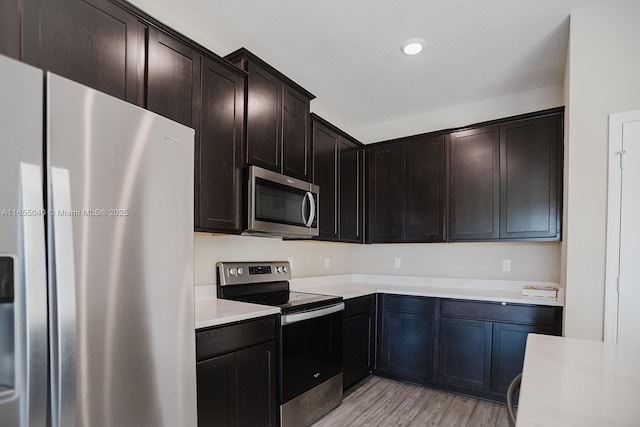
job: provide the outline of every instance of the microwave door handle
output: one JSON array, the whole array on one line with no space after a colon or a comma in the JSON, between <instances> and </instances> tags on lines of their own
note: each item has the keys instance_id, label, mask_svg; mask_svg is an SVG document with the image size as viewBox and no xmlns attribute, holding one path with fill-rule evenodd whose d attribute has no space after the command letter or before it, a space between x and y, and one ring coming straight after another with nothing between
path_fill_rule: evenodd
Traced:
<instances>
[{"instance_id":1,"label":"microwave door handle","mask_svg":"<svg viewBox=\"0 0 640 427\"><path fill-rule=\"evenodd\" d=\"M308 222L306 224L307 227L311 227L315 218L316 214L316 205L315 200L312 193L307 191L306 195L309 199L310 205L310 214Z\"/></svg>"},{"instance_id":2,"label":"microwave door handle","mask_svg":"<svg viewBox=\"0 0 640 427\"><path fill-rule=\"evenodd\" d=\"M305 227L311 227L315 218L315 214L316 206L315 201L311 192L307 191L303 199L302 206L302 217ZM308 200L309 201L310 207L310 212L309 219L305 218L305 208Z\"/></svg>"},{"instance_id":3,"label":"microwave door handle","mask_svg":"<svg viewBox=\"0 0 640 427\"><path fill-rule=\"evenodd\" d=\"M303 198L301 206L301 213L302 221L307 227L308 220L305 216L306 207L308 198L307 197L309 193L307 192Z\"/></svg>"}]
</instances>

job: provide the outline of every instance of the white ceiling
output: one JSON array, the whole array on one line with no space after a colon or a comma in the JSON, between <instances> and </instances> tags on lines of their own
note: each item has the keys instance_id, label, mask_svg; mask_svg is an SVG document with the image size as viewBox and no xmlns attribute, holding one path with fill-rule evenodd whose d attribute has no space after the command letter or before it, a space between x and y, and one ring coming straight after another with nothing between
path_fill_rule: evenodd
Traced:
<instances>
[{"instance_id":1,"label":"white ceiling","mask_svg":"<svg viewBox=\"0 0 640 427\"><path fill-rule=\"evenodd\" d=\"M534 89L562 84L571 11L591 0L313 0L129 0L144 10L223 56L241 47L245 47L316 95L318 100L312 102L312 109L350 133L379 123ZM412 57L401 54L400 47L404 40L417 37L426 40L424 52Z\"/></svg>"}]
</instances>

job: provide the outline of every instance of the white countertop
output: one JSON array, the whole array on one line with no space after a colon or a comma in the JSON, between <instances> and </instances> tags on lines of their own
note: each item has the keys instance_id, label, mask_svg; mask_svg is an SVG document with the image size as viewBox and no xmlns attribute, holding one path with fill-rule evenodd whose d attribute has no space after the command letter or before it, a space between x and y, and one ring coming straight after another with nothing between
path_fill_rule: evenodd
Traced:
<instances>
[{"instance_id":1,"label":"white countertop","mask_svg":"<svg viewBox=\"0 0 640 427\"><path fill-rule=\"evenodd\" d=\"M564 305L564 289L560 288L559 298L522 297L521 288L526 285L559 285L551 282L529 282L473 279L427 278L422 277L346 274L345 275L323 276L290 280L290 288L297 291L339 296L347 299L377 293L382 293L477 300L559 306ZM195 329L225 324L280 313L280 308L220 299L216 299L216 285L195 286Z\"/></svg>"},{"instance_id":2,"label":"white countertop","mask_svg":"<svg viewBox=\"0 0 640 427\"><path fill-rule=\"evenodd\" d=\"M195 311L195 329L221 325L250 319L280 313L280 308L221 299L207 298L201 294L210 292L210 286L205 289L196 292Z\"/></svg>"},{"instance_id":3,"label":"white countertop","mask_svg":"<svg viewBox=\"0 0 640 427\"><path fill-rule=\"evenodd\" d=\"M548 282L514 281L475 279L434 278L403 276L348 274L333 276L323 276L310 278L294 279L290 281L291 290L341 296L347 299L379 292L397 294L500 302L560 306L564 306L564 289L560 288L558 298L528 297L522 296L521 291L525 285L536 285L559 286L558 283Z\"/></svg>"},{"instance_id":4,"label":"white countertop","mask_svg":"<svg viewBox=\"0 0 640 427\"><path fill-rule=\"evenodd\" d=\"M517 417L517 427L534 426L640 426L640 405L638 401L640 394L640 349L592 341L542 335L529 334L527 342Z\"/></svg>"}]
</instances>

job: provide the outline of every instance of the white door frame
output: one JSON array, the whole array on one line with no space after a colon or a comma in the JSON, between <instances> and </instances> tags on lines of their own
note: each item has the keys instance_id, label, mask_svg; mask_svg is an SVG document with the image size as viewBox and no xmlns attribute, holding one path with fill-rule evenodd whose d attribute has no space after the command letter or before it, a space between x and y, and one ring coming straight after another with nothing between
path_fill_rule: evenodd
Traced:
<instances>
[{"instance_id":1,"label":"white door frame","mask_svg":"<svg viewBox=\"0 0 640 427\"><path fill-rule=\"evenodd\" d=\"M640 121L640 109L627 112L613 114L609 115L609 146L608 175L608 199L607 218L606 253L605 297L604 342L617 343L618 317L618 284L620 248L621 206L622 174L621 163L623 140L623 127L625 122Z\"/></svg>"}]
</instances>

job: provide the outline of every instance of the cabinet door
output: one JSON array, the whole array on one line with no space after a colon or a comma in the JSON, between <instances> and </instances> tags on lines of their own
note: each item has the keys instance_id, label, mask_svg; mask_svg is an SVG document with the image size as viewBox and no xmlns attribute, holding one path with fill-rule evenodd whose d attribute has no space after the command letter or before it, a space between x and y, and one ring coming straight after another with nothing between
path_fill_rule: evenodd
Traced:
<instances>
[{"instance_id":1,"label":"cabinet door","mask_svg":"<svg viewBox=\"0 0 640 427\"><path fill-rule=\"evenodd\" d=\"M440 317L440 326L438 376L440 382L476 389L488 390L490 385L492 326L491 322Z\"/></svg>"},{"instance_id":2,"label":"cabinet door","mask_svg":"<svg viewBox=\"0 0 640 427\"><path fill-rule=\"evenodd\" d=\"M281 172L282 118L282 101L283 85L282 81L250 61L248 67L247 114L247 154L246 163L257 166L277 172Z\"/></svg>"},{"instance_id":3,"label":"cabinet door","mask_svg":"<svg viewBox=\"0 0 640 427\"><path fill-rule=\"evenodd\" d=\"M195 195L196 229L237 233L242 232L242 154L244 119L244 100L245 78L203 56L202 63L201 80L202 84L201 93L202 106L201 115L200 136L196 141L196 160L195 168L196 182Z\"/></svg>"},{"instance_id":4,"label":"cabinet door","mask_svg":"<svg viewBox=\"0 0 640 427\"><path fill-rule=\"evenodd\" d=\"M559 151L561 135L561 127L559 114L535 119L522 120L500 126L500 165L501 179L500 216L500 239L516 238L560 238L560 220L559 157Z\"/></svg>"},{"instance_id":5,"label":"cabinet door","mask_svg":"<svg viewBox=\"0 0 640 427\"><path fill-rule=\"evenodd\" d=\"M0 0L0 54L19 60L22 58L21 51L21 13L22 1L18 0Z\"/></svg>"},{"instance_id":6,"label":"cabinet door","mask_svg":"<svg viewBox=\"0 0 640 427\"><path fill-rule=\"evenodd\" d=\"M368 376L371 371L374 352L375 297L370 295L357 298L351 299L345 301L345 306L343 326L343 388L346 390L361 380Z\"/></svg>"},{"instance_id":7,"label":"cabinet door","mask_svg":"<svg viewBox=\"0 0 640 427\"><path fill-rule=\"evenodd\" d=\"M505 393L513 379L522 372L526 345L527 336L529 333L546 334L553 335L555 330L536 326L500 323L493 323L493 330L492 360L491 379L491 390L498 392Z\"/></svg>"},{"instance_id":8,"label":"cabinet door","mask_svg":"<svg viewBox=\"0 0 640 427\"><path fill-rule=\"evenodd\" d=\"M310 100L306 97L287 85L284 85L284 89L282 111L283 128L282 139L282 153L283 157L282 166L282 173L286 175L309 181L311 177L311 154L309 132L310 122L309 116L310 110Z\"/></svg>"},{"instance_id":9,"label":"cabinet door","mask_svg":"<svg viewBox=\"0 0 640 427\"><path fill-rule=\"evenodd\" d=\"M440 242L444 240L445 175L445 159L444 136L430 137L421 136L405 142L406 179L405 224L405 241Z\"/></svg>"},{"instance_id":10,"label":"cabinet door","mask_svg":"<svg viewBox=\"0 0 640 427\"><path fill-rule=\"evenodd\" d=\"M374 147L369 153L369 230L368 239L373 243L393 242L402 241L404 237L405 219L405 197L404 193L405 175L404 148L400 145Z\"/></svg>"},{"instance_id":11,"label":"cabinet door","mask_svg":"<svg viewBox=\"0 0 640 427\"><path fill-rule=\"evenodd\" d=\"M338 213L339 209L338 198L338 160L339 138L338 134L315 120L313 123L313 183L320 186L319 205L319 237L327 239L338 239Z\"/></svg>"},{"instance_id":12,"label":"cabinet door","mask_svg":"<svg viewBox=\"0 0 640 427\"><path fill-rule=\"evenodd\" d=\"M23 0L23 60L28 63L119 98L134 103L138 102L138 84L143 85L138 62L139 56L144 54L144 47L138 36L139 24L137 18L107 0Z\"/></svg>"},{"instance_id":13,"label":"cabinet door","mask_svg":"<svg viewBox=\"0 0 640 427\"><path fill-rule=\"evenodd\" d=\"M340 137L339 162L340 166L339 171L339 240L347 242L362 243L362 227L363 223L362 218L363 194L363 149L359 146L346 138Z\"/></svg>"},{"instance_id":14,"label":"cabinet door","mask_svg":"<svg viewBox=\"0 0 640 427\"><path fill-rule=\"evenodd\" d=\"M450 133L450 240L478 240L497 239L499 235L499 133L497 127L487 127L465 131Z\"/></svg>"},{"instance_id":15,"label":"cabinet door","mask_svg":"<svg viewBox=\"0 0 640 427\"><path fill-rule=\"evenodd\" d=\"M433 370L433 332L434 322L432 316L384 310L382 322L380 365L383 372L398 375L405 379L420 382L431 378Z\"/></svg>"},{"instance_id":16,"label":"cabinet door","mask_svg":"<svg viewBox=\"0 0 640 427\"><path fill-rule=\"evenodd\" d=\"M237 426L236 375L236 355L233 353L209 359L196 364L197 375L197 399L198 427Z\"/></svg>"},{"instance_id":17,"label":"cabinet door","mask_svg":"<svg viewBox=\"0 0 640 427\"><path fill-rule=\"evenodd\" d=\"M275 341L270 341L241 351L236 353L237 367L237 396L238 426L242 427L267 426L277 426L276 377L276 350Z\"/></svg>"},{"instance_id":18,"label":"cabinet door","mask_svg":"<svg viewBox=\"0 0 640 427\"><path fill-rule=\"evenodd\" d=\"M200 55L188 46L153 28L149 30L148 76L147 105L148 109L170 119L196 129L196 139L199 138L200 86L200 67L201 59Z\"/></svg>"}]
</instances>

